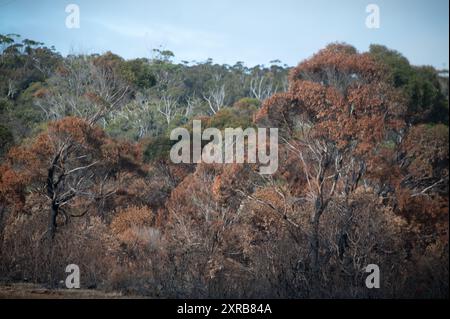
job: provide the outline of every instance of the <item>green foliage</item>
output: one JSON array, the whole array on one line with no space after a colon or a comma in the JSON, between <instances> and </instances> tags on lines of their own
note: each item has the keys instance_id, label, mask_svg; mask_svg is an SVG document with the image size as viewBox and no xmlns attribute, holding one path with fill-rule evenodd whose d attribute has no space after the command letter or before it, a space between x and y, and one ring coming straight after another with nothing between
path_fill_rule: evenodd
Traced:
<instances>
[{"instance_id":1,"label":"green foliage","mask_svg":"<svg viewBox=\"0 0 450 319\"><path fill-rule=\"evenodd\" d=\"M370 54L386 66L394 86L403 90L407 97L408 109L408 121L414 124L431 122L448 124L448 97L445 97L442 91L441 79L437 70L430 66L416 67L412 66L406 58L398 52L381 45L370 45Z\"/></svg>"},{"instance_id":2,"label":"green foliage","mask_svg":"<svg viewBox=\"0 0 450 319\"><path fill-rule=\"evenodd\" d=\"M161 135L153 138L150 138L147 142L144 151L144 162L152 162L160 160L165 160L169 157L169 153L171 148L177 141L171 141L169 137L165 135Z\"/></svg>"},{"instance_id":3,"label":"green foliage","mask_svg":"<svg viewBox=\"0 0 450 319\"><path fill-rule=\"evenodd\" d=\"M0 124L0 158L5 155L11 145L13 144L14 140L12 132L5 126Z\"/></svg>"},{"instance_id":4,"label":"green foliage","mask_svg":"<svg viewBox=\"0 0 450 319\"><path fill-rule=\"evenodd\" d=\"M167 128L166 130L167 134L171 134L169 133L174 129L178 127L184 126L187 122L187 118L181 114L176 114L173 118L170 124Z\"/></svg>"},{"instance_id":5,"label":"green foliage","mask_svg":"<svg viewBox=\"0 0 450 319\"><path fill-rule=\"evenodd\" d=\"M224 108L211 117L195 118L202 121L202 130L211 127L223 130L226 128L242 128L253 127L252 115L257 109L254 105L246 109L234 107L230 108ZM185 117L177 116L168 128L165 135L163 134L147 139L145 144L144 157L145 161L150 162L163 159L167 159L171 148L177 141L171 141L169 137L168 137L171 130L176 127L185 127L189 132L192 139L192 121L194 118L187 122ZM202 141L202 145L206 145L207 141Z\"/></svg>"},{"instance_id":6,"label":"green foliage","mask_svg":"<svg viewBox=\"0 0 450 319\"><path fill-rule=\"evenodd\" d=\"M257 109L226 108L224 108L218 112L212 117L211 117L207 126L212 127L222 130L226 128L234 128L243 127L241 128L253 127L254 125L252 118L253 111Z\"/></svg>"},{"instance_id":7,"label":"green foliage","mask_svg":"<svg viewBox=\"0 0 450 319\"><path fill-rule=\"evenodd\" d=\"M409 80L413 75L414 71L411 66L407 58L406 58L400 53L394 50L389 49L382 45L370 45L370 54L383 63L388 67L391 77L395 87L401 87L408 84Z\"/></svg>"},{"instance_id":8,"label":"green foliage","mask_svg":"<svg viewBox=\"0 0 450 319\"><path fill-rule=\"evenodd\" d=\"M448 101L442 93L441 88L436 70L432 67L414 67L414 73L405 88L405 90L410 98L409 103L409 110L413 118L413 122L419 123L424 122L441 123L448 124Z\"/></svg>"},{"instance_id":9,"label":"green foliage","mask_svg":"<svg viewBox=\"0 0 450 319\"><path fill-rule=\"evenodd\" d=\"M135 59L124 62L123 72L125 77L126 77L139 89L147 89L154 86L156 83L155 75L154 77L151 67L146 59Z\"/></svg>"},{"instance_id":10,"label":"green foliage","mask_svg":"<svg viewBox=\"0 0 450 319\"><path fill-rule=\"evenodd\" d=\"M170 62L175 56L173 52L169 50L153 49L154 58L153 59L155 62L164 64Z\"/></svg>"},{"instance_id":11,"label":"green foliage","mask_svg":"<svg viewBox=\"0 0 450 319\"><path fill-rule=\"evenodd\" d=\"M34 96L36 92L42 88L42 83L38 82L37 83L33 83L26 89L20 93L17 99L16 105L12 111L12 116L20 120L21 122L26 123L31 126L33 126L41 121L42 121L42 114L38 107L34 105Z\"/></svg>"},{"instance_id":12,"label":"green foliage","mask_svg":"<svg viewBox=\"0 0 450 319\"><path fill-rule=\"evenodd\" d=\"M380 146L382 148L391 149L389 150L394 150L397 145L396 145L395 141L389 140L385 140L387 141L382 142Z\"/></svg>"},{"instance_id":13,"label":"green foliage","mask_svg":"<svg viewBox=\"0 0 450 319\"><path fill-rule=\"evenodd\" d=\"M8 98L0 98L0 114L4 113L12 109L13 106L13 102L12 101L7 99Z\"/></svg>"},{"instance_id":14,"label":"green foliage","mask_svg":"<svg viewBox=\"0 0 450 319\"><path fill-rule=\"evenodd\" d=\"M18 43L19 35L0 35L0 96L6 96L12 99L16 98L19 92L26 89L32 83L42 81L53 71L62 57L52 49L45 47L42 43L27 39Z\"/></svg>"},{"instance_id":15,"label":"green foliage","mask_svg":"<svg viewBox=\"0 0 450 319\"><path fill-rule=\"evenodd\" d=\"M39 87L41 82L43 82L55 71L62 58L54 49L46 47L43 43L28 39L20 40L20 36L15 34L9 34L7 35L0 35L0 113L3 121L8 123L9 129L18 143L19 141L33 131L33 127L43 119L41 112L34 104L34 94Z\"/></svg>"},{"instance_id":16,"label":"green foliage","mask_svg":"<svg viewBox=\"0 0 450 319\"><path fill-rule=\"evenodd\" d=\"M258 99L252 98L245 97L247 98L243 98L234 103L234 107L242 109L246 109L254 111L260 107L261 105L261 103Z\"/></svg>"}]
</instances>

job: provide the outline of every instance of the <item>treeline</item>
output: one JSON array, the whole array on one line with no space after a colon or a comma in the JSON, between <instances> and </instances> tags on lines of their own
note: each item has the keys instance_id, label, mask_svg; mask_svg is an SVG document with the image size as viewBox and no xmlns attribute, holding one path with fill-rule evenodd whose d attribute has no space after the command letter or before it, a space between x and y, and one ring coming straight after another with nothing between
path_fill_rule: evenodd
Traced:
<instances>
[{"instance_id":1,"label":"treeline","mask_svg":"<svg viewBox=\"0 0 450 319\"><path fill-rule=\"evenodd\" d=\"M151 58L140 58L127 61L110 52L100 55L70 55L64 58L52 48L48 48L42 43L26 39L21 42L18 35L1 35L0 40L1 59L0 64L1 75L0 82L0 109L7 125L2 127L2 154L13 136L19 141L42 123L68 116L98 116L102 126L114 136L137 140L146 137L153 137L166 133L168 128L183 124L194 116L215 114L219 110L233 105L242 98L252 98L260 102L274 93L287 90L287 76L289 68L277 60L271 61L269 66L260 65L250 68L239 62L232 66L215 64L211 58L204 62L192 62L184 61L178 64L172 62L174 55L171 51L155 49ZM101 110L104 106L108 110Z\"/></svg>"},{"instance_id":2,"label":"treeline","mask_svg":"<svg viewBox=\"0 0 450 319\"><path fill-rule=\"evenodd\" d=\"M96 114L105 102L108 110L100 111L101 125L111 135L133 140L164 135L170 128L184 124L193 116L212 115L244 98L255 99L247 102L257 106L264 100L277 92L285 92L288 88L287 76L290 68L277 60L271 61L269 66L260 65L250 68L238 61L234 66L214 64L211 58L204 62L184 62L177 64L172 62L174 55L171 51L155 49L151 58L141 58L127 61L110 52L100 55L71 55L64 58L52 48L46 47L43 43L27 39L21 40L19 35L0 35L0 113L4 119L0 132L0 155L5 153L7 148L27 136L42 123L68 116L86 116ZM436 70L432 67L414 67L399 53L379 45L372 45L369 53L387 66L394 86L401 89L408 96L409 122L414 124L431 122L448 124L448 72Z\"/></svg>"},{"instance_id":3,"label":"treeline","mask_svg":"<svg viewBox=\"0 0 450 319\"><path fill-rule=\"evenodd\" d=\"M231 67L208 62L174 64L171 51L155 51L155 57L125 61L112 53L63 57L40 43L18 42L8 36L2 38L1 74L3 159L0 169L0 281L34 281L54 287L64 278L65 265L73 263L80 265L83 287L122 291L157 297L269 297L273 298L388 297L448 297L448 77L433 68L412 66L400 53L375 44L365 54L346 44L331 44L291 70L274 62L270 67L247 68L239 63ZM273 176L262 176L255 164L173 164L168 157L170 128L181 125L190 126L192 119L201 119L203 127L277 127L279 131L279 169ZM366 289L364 268L371 263L381 267L381 289Z\"/></svg>"}]
</instances>

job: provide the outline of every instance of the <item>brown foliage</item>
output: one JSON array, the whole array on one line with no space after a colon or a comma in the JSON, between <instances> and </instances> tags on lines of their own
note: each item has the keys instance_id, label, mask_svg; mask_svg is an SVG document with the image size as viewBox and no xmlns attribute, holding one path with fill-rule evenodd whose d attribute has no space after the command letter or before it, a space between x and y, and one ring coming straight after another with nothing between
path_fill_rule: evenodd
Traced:
<instances>
[{"instance_id":1,"label":"brown foliage","mask_svg":"<svg viewBox=\"0 0 450 319\"><path fill-rule=\"evenodd\" d=\"M146 207L140 207L132 206L117 213L114 217L110 225L112 233L118 237L120 241L129 244L139 243L144 245L150 242L148 237L150 234L149 227L152 226L154 220L154 216L151 210Z\"/></svg>"}]
</instances>

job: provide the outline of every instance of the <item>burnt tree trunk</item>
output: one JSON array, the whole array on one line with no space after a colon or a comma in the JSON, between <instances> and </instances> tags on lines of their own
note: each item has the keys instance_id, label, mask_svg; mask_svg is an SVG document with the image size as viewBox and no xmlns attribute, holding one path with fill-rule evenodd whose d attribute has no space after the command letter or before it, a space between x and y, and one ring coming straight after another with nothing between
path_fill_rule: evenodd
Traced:
<instances>
[{"instance_id":1,"label":"burnt tree trunk","mask_svg":"<svg viewBox=\"0 0 450 319\"><path fill-rule=\"evenodd\" d=\"M54 239L57 227L57 218L59 211L59 206L55 203L53 202L51 206L50 221L48 230L49 232L49 238L53 240Z\"/></svg>"},{"instance_id":2,"label":"burnt tree trunk","mask_svg":"<svg viewBox=\"0 0 450 319\"><path fill-rule=\"evenodd\" d=\"M320 249L319 230L320 218L323 212L323 207L319 202L317 204L313 218L311 222L312 233L310 246L311 244L312 258L312 268L313 272L317 280L319 273L320 268L319 247Z\"/></svg>"},{"instance_id":3,"label":"burnt tree trunk","mask_svg":"<svg viewBox=\"0 0 450 319\"><path fill-rule=\"evenodd\" d=\"M4 220L6 213L6 205L4 204L0 204L0 255L1 253L3 244L4 232Z\"/></svg>"},{"instance_id":4,"label":"burnt tree trunk","mask_svg":"<svg viewBox=\"0 0 450 319\"><path fill-rule=\"evenodd\" d=\"M54 158L50 167L48 170L47 185L47 194L51 200L50 218L49 222L48 231L49 239L53 240L56 232L57 226L57 218L59 210L59 205L57 201L57 193L56 189L59 183L63 177L61 174L55 182L55 177L57 164L60 158L60 152Z\"/></svg>"}]
</instances>

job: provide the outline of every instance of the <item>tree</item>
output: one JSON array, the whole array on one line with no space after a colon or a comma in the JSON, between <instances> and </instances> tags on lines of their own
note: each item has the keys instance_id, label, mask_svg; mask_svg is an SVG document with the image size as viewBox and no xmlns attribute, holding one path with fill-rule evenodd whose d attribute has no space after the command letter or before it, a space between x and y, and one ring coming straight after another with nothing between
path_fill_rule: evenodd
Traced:
<instances>
[{"instance_id":1,"label":"tree","mask_svg":"<svg viewBox=\"0 0 450 319\"><path fill-rule=\"evenodd\" d=\"M13 136L11 132L6 126L0 125L0 157L1 159L11 145L12 146L14 140Z\"/></svg>"},{"instance_id":2,"label":"tree","mask_svg":"<svg viewBox=\"0 0 450 319\"><path fill-rule=\"evenodd\" d=\"M195 172L189 175L172 191L170 199L167 204L167 218L164 222L167 231L170 235L168 239L171 250L173 261L170 265L172 274L171 281L175 281L175 289L183 295L206 296L211 295L221 297L235 293L233 287L241 280L240 276L246 267L246 256L250 238L246 236L246 225L239 222L240 216L237 212L240 194L235 193L222 199L222 194L227 192L220 188L222 178L234 177L236 173L241 173L246 176L246 168L241 166L229 167L222 172L220 168L202 164L197 166ZM229 189L225 180L223 186ZM246 291L241 291L240 295L245 295ZM208 190L213 190L212 197ZM218 283L219 290L214 283ZM230 173L225 172L229 169Z\"/></svg>"},{"instance_id":3,"label":"tree","mask_svg":"<svg viewBox=\"0 0 450 319\"><path fill-rule=\"evenodd\" d=\"M17 98L20 92L24 90L34 82L44 81L53 71L60 60L61 56L55 52L53 48L45 47L43 43L37 42L29 39L25 39L19 42L20 35L11 34L9 35L0 35L0 68L1 72L0 81L0 94L12 100Z\"/></svg>"},{"instance_id":4,"label":"tree","mask_svg":"<svg viewBox=\"0 0 450 319\"><path fill-rule=\"evenodd\" d=\"M66 116L77 116L83 118L92 123L96 123L101 120L105 126L108 115L120 108L127 99L130 92L130 85L123 77L120 72L120 66L122 59L109 52L104 55L95 57L80 56L76 57L74 56L68 57L58 69L56 73L47 81L47 86L34 94L37 98L36 103L44 113L49 120L60 119Z\"/></svg>"},{"instance_id":5,"label":"tree","mask_svg":"<svg viewBox=\"0 0 450 319\"><path fill-rule=\"evenodd\" d=\"M400 53L381 45L370 45L370 55L385 65L390 79L395 87L402 89L408 99L407 106L407 121L413 124L431 122L448 124L448 100L443 93L440 81L439 72L430 66L418 67L412 66L406 58Z\"/></svg>"},{"instance_id":6,"label":"tree","mask_svg":"<svg viewBox=\"0 0 450 319\"><path fill-rule=\"evenodd\" d=\"M290 91L285 94L276 95L265 102L257 117L258 121L267 125L279 125L283 130L285 148L296 156L298 169L303 186L301 196L311 203L311 234L309 238L312 258L311 264L317 279L321 265L319 240L320 220L330 204L338 200L345 204L345 213L349 218L352 214L349 198L358 187L367 169L377 169L369 165L373 157L377 157L377 150L384 141L393 139L393 143L399 144L403 127L402 116L402 100L400 95L390 87L383 68L369 54L360 54L352 47L341 44L332 44L309 59L299 64L291 73ZM348 228L343 225L340 236L347 236Z\"/></svg>"},{"instance_id":7,"label":"tree","mask_svg":"<svg viewBox=\"0 0 450 319\"><path fill-rule=\"evenodd\" d=\"M158 103L158 112L163 115L165 119L168 126L170 126L171 122L178 112L178 100L170 95L166 95L164 94L157 103Z\"/></svg>"},{"instance_id":8,"label":"tree","mask_svg":"<svg viewBox=\"0 0 450 319\"><path fill-rule=\"evenodd\" d=\"M262 101L273 95L274 93L278 91L278 87L274 84L274 80L270 77L270 73L266 74L257 67L255 67L250 77L250 81L249 85L252 96L260 101Z\"/></svg>"},{"instance_id":9,"label":"tree","mask_svg":"<svg viewBox=\"0 0 450 319\"><path fill-rule=\"evenodd\" d=\"M89 204L98 202L113 195L117 190L117 185L110 185L106 183L112 179L117 179L118 174L128 171L139 172L139 151L128 144L116 143L108 138L100 128L91 125L85 120L73 117L67 117L62 120L49 123L47 130L36 137L33 144L16 147L9 152L5 171L2 176L14 176L13 184L4 188L16 194L10 199L25 205L28 198L36 200L35 205L49 207L49 222L47 231L50 238L54 238L59 218L67 219L85 214L92 209ZM103 189L105 185L111 187L107 190ZM85 202L77 201L82 197Z\"/></svg>"},{"instance_id":10,"label":"tree","mask_svg":"<svg viewBox=\"0 0 450 319\"><path fill-rule=\"evenodd\" d=\"M150 63L147 59L135 59L131 60L125 61L122 72L123 72L125 77L126 77L133 83L136 88L143 90L148 89L152 87L156 84L156 79L153 73Z\"/></svg>"},{"instance_id":11,"label":"tree","mask_svg":"<svg viewBox=\"0 0 450 319\"><path fill-rule=\"evenodd\" d=\"M183 89L183 84L179 67L171 64L169 58L164 58L160 59L154 59L151 68L156 80L156 85L148 92L149 98L148 97L149 102L155 106L158 113L163 116L165 122L168 128L172 121L180 112L180 105L179 101L182 95ZM169 54L162 51L161 54Z\"/></svg>"},{"instance_id":12,"label":"tree","mask_svg":"<svg viewBox=\"0 0 450 319\"><path fill-rule=\"evenodd\" d=\"M160 115L161 115L153 104L145 99L139 102L139 97L136 97L136 99L130 102L125 105L111 116L106 129L111 136L118 137L123 137L132 140L140 140L149 136L156 136L163 133L166 128L160 125Z\"/></svg>"},{"instance_id":13,"label":"tree","mask_svg":"<svg viewBox=\"0 0 450 319\"><path fill-rule=\"evenodd\" d=\"M410 129L402 142L398 158L398 164L401 170L395 185L398 212L409 220L417 223L430 242L434 242L447 233L448 227L448 199L449 189L448 185L449 175L448 161L449 157L449 149L448 145L449 133L447 126L440 124L431 126L422 124Z\"/></svg>"},{"instance_id":14,"label":"tree","mask_svg":"<svg viewBox=\"0 0 450 319\"><path fill-rule=\"evenodd\" d=\"M203 98L208 104L211 114L216 114L224 105L225 98L226 94L225 88L225 84L222 83L222 76L218 73L213 74L213 78L211 86L206 93L203 94Z\"/></svg>"}]
</instances>

